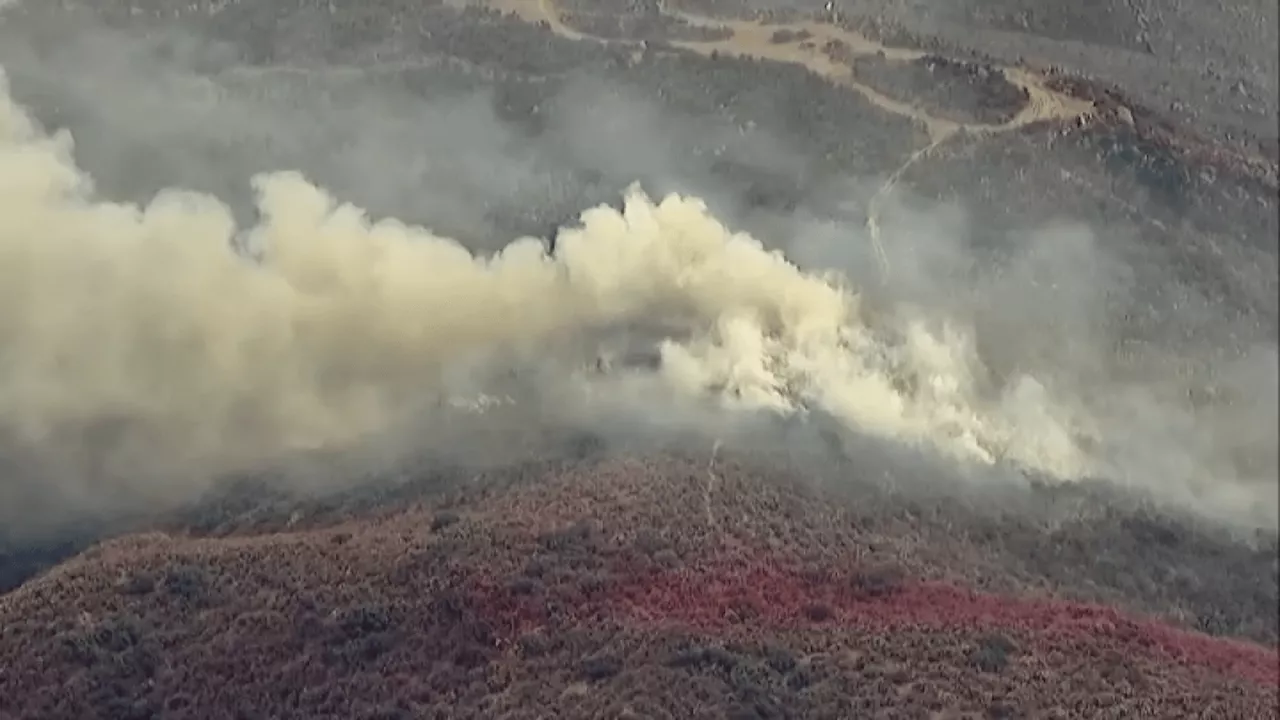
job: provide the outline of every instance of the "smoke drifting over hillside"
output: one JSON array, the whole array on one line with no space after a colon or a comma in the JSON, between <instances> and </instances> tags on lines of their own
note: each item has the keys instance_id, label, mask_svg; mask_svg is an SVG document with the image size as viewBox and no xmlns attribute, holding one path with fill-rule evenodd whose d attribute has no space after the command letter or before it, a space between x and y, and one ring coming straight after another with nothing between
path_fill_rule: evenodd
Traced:
<instances>
[{"instance_id":1,"label":"smoke drifting over hillside","mask_svg":"<svg viewBox=\"0 0 1280 720\"><path fill-rule=\"evenodd\" d=\"M537 174L530 151L480 102L424 107L391 98L374 112L350 111L338 120L354 145L301 149L342 154L344 185L416 206L426 226L373 215L289 169L233 179L254 193L253 212L236 199L174 187L137 204L110 198L78 164L71 135L42 128L3 84L0 95L0 430L12 470L0 482L0 522L15 527L70 512L166 505L193 499L218 476L262 467L301 452L379 447L389 454L428 451L460 461L508 453L516 428L539 424L623 435L641 430L719 437L760 416L833 419L847 437L906 446L981 477L989 467L1014 467L1063 482L1101 476L1244 522L1275 526L1277 361L1274 334L1240 323L1238 348L1213 348L1195 338L1226 321L1210 306L1185 293L1171 334L1131 339L1121 318L1135 305L1131 273L1084 225L1057 225L1028 234L1012 255L979 263L954 216L899 207L883 225L890 273L880 276L861 224L800 216L755 218L761 238L739 231L693 194L663 194L669 185L697 185L697 180L663 178L655 139L629 119L608 163L646 158L648 183L627 190L618 207L583 201L581 217L545 237L514 237L496 244L491 226L460 242L429 228L457 225L491 198L520 193ZM130 82L117 65L97 78L67 79L61 91L86 103L78 111L97 129L128 106L136 111L115 130L135 146L154 136L152 176L171 159L180 177L208 153L181 150L200 130L177 128L174 117L202 123L182 92L220 87L191 79L168 86ZM287 126L270 101L234 101L216 93L205 98L211 115L287 136ZM395 142L411 137L432 142L404 148L401 160L469 169L462 173L398 166ZM451 173L464 188L444 199L431 193ZM414 121L373 121L394 107ZM102 164L127 184L128 162ZM232 179L210 172L207 185L218 191ZM136 110L144 88L154 116ZM175 112L165 113L165 92L173 91Z\"/></svg>"}]
</instances>

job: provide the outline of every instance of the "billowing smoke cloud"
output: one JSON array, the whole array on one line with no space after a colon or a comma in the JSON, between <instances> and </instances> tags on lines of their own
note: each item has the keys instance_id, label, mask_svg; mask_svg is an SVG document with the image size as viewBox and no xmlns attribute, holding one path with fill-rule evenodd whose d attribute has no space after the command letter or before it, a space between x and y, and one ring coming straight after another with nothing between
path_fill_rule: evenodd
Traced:
<instances>
[{"instance_id":1,"label":"billowing smoke cloud","mask_svg":"<svg viewBox=\"0 0 1280 720\"><path fill-rule=\"evenodd\" d=\"M1083 226L1054 226L1030 233L1019 251L988 265L979 264L947 211L899 211L883 224L890 274L881 277L863 227L834 218L755 218L770 244L731 227L696 196L628 190L617 207L584 202L581 218L543 236L493 241L493 225L463 243L431 228L434 207L455 224L480 205L461 192L445 203L397 166L393 152L366 155L343 175L376 199L420 193L423 225L375 216L290 170L242 178L252 192L251 208L196 189L163 188L140 204L110 198L78 165L71 135L44 130L3 84L0 88L0 436L13 470L0 484L0 523L30 522L37 498L49 509L165 505L193 498L220 475L266 465L308 451L367 447L379 438L476 458L508 448L466 435L480 427L547 424L627 428L670 426L715 436L746 416L829 417L848 435L909 447L969 470L1010 466L1062 482L1101 476L1242 521L1275 525L1276 457L1276 346L1264 333L1224 360L1194 343L1118 348L1116 313L1131 305L1129 271ZM460 162L460 185L491 183L504 195L535 175L536 153L517 147ZM385 123L369 135L386 143L423 133L443 156L447 137L482 126L508 138L479 106L455 106L422 117L441 123L434 130ZM1186 332L1219 320L1208 306L1189 311ZM271 125L272 117L227 112L227 120ZM134 137L145 138L146 119L135 115ZM334 151L360 159L359 144ZM622 149L607 162L627 165Z\"/></svg>"}]
</instances>

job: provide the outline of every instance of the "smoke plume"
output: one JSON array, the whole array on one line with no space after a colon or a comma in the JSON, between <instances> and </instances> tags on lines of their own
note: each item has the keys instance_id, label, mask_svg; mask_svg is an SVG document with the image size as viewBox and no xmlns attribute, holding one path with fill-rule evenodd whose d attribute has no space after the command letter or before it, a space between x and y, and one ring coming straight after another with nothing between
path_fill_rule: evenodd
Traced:
<instances>
[{"instance_id":1,"label":"smoke plume","mask_svg":"<svg viewBox=\"0 0 1280 720\"><path fill-rule=\"evenodd\" d=\"M724 435L745 418L827 419L848 437L911 448L977 477L1013 469L1060 483L1100 477L1238 521L1275 526L1276 449L1276 344L1256 328L1233 350L1186 341L1120 347L1118 315L1134 305L1132 269L1109 253L1096 228L1065 223L1027 232L1014 253L983 266L966 244L960 210L897 205L884 227L890 274L878 271L864 227L837 213L732 219L692 193L706 177L667 171L632 111L606 161L613 176L644 159L643 180L604 204L582 198L579 217L541 234L498 238L504 227L482 210L490 198L515 197L537 214L547 186L532 189L548 156L590 158L576 132L525 145L475 98L434 105L385 93L323 126L282 128L274 99L240 100L223 85L174 72L170 83L130 83L127 51L90 83L29 56L23 68L35 87L61 93L59 107L97 130L95 164L114 179L109 193L79 166L71 132L43 126L0 80L0 436L11 470L0 483L0 522L16 526L39 512L170 505L197 497L214 479L310 452L368 448L394 436L399 448L479 458L510 451L499 429L541 425ZM365 203L349 202L297 170L258 168L238 178L201 170L202 163L229 163L216 142L181 144L200 122L225 123L214 137L292 138L283 155L331 154L342 162L309 161ZM1222 322L1212 306L1188 294L1179 327L1186 338ZM474 156L449 150L459 133L491 137ZM413 207L412 222L365 208L377 205ZM782 143L753 153L760 164L786 154Z\"/></svg>"}]
</instances>

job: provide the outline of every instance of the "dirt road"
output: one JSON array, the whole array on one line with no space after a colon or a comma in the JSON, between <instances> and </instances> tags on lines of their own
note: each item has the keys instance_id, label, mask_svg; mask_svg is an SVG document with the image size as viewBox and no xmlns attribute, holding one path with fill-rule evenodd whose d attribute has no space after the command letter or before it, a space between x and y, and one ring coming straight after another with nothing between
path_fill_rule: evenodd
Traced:
<instances>
[{"instance_id":1,"label":"dirt road","mask_svg":"<svg viewBox=\"0 0 1280 720\"><path fill-rule=\"evenodd\" d=\"M732 34L721 40L676 40L671 45L704 55L716 54L749 57L801 65L857 92L882 110L906 118L923 126L934 145L962 130L980 134L1012 131L1034 122L1075 119L1092 111L1092 103L1075 98L1047 87L1043 77L1023 69L1012 67L998 67L1007 80L1027 93L1029 101L1014 118L1003 124L964 123L934 116L916 106L891 97L859 80L848 63L834 60L822 48L830 42L842 43L852 57L879 55L888 61L911 62L927 56L924 51L886 46L856 32L816 21L766 25L756 21L715 19L682 12L667 11L668 15L692 26L727 30ZM545 22L553 33L569 39L636 45L633 41L602 38L588 35L568 25L553 0L493 0L487 4L497 10L513 13L532 23ZM780 31L789 31L798 37L785 42L774 42L773 37Z\"/></svg>"},{"instance_id":2,"label":"dirt road","mask_svg":"<svg viewBox=\"0 0 1280 720\"><path fill-rule=\"evenodd\" d=\"M1010 132L1037 122L1072 121L1092 114L1093 104L1047 87L1044 76L1013 66L996 67L1006 80L1026 93L1027 101L1014 117L1001 124L967 123L936 116L916 105L892 97L859 80L849 60L874 55L891 62L913 62L929 55L919 50L887 46L854 31L819 22L809 21L767 25L757 21L712 18L664 8L662 12L691 26L728 31L726 38L711 40L674 40L672 46L707 56L712 54L754 58L799 65L858 93L878 108L922 127L930 140L885 178L867 205L867 226L884 276L890 271L881 245L879 220L882 205L905 171L959 132L982 135ZM532 23L545 23L552 33L572 40L639 45L634 41L590 36L569 25L553 0L490 0L486 4L493 9L514 14ZM837 42L849 57L836 60L824 48ZM793 36L784 42L776 41L780 30Z\"/></svg>"}]
</instances>

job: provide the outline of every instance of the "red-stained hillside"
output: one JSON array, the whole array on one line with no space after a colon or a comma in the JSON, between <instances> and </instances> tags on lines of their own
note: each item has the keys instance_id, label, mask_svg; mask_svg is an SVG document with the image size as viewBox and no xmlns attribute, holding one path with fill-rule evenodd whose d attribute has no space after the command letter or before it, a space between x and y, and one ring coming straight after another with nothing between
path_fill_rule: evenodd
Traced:
<instances>
[{"instance_id":1,"label":"red-stained hillside","mask_svg":"<svg viewBox=\"0 0 1280 720\"><path fill-rule=\"evenodd\" d=\"M1112 607L1057 599L1049 583L997 592L972 589L990 559L973 543L934 544L926 523L899 521L870 525L818 489L756 474L744 465L671 459L584 463L462 493L446 502L402 508L325 527L212 539L153 533L108 541L0 599L0 718L511 718L1186 717L1258 718L1273 714L1277 696L1275 647L1209 636Z\"/></svg>"}]
</instances>

